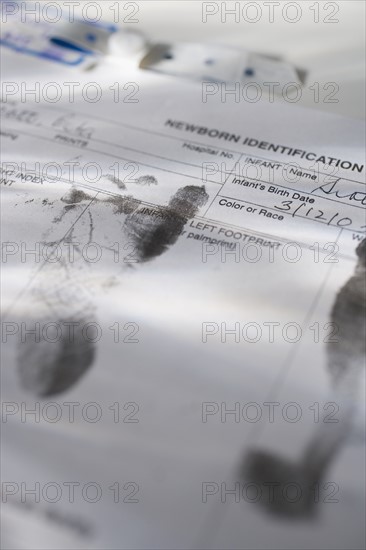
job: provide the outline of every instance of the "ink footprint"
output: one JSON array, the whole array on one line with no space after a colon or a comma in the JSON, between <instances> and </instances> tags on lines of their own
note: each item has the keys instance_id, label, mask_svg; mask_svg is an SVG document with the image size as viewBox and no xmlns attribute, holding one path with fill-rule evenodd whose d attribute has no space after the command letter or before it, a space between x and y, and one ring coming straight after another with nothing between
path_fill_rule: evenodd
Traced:
<instances>
[{"instance_id":1,"label":"ink footprint","mask_svg":"<svg viewBox=\"0 0 366 550\"><path fill-rule=\"evenodd\" d=\"M358 260L354 274L338 293L331 312L331 320L338 329L337 340L327 343L327 364L331 379L333 391L329 401L338 404L340 417L337 423L325 423L323 417L306 447L302 457L298 462L290 462L283 458L272 454L253 450L245 458L241 468L241 474L244 480L259 484L262 488L264 483L275 484L273 492L267 491L267 498L261 498L260 503L271 513L287 517L307 518L313 516L316 510L316 501L314 493L315 484L319 486L327 469L341 449L351 431L354 412L354 405L358 391L359 382L365 368L366 348L366 238L356 248ZM290 488L290 483L298 492L299 498L289 496L287 492Z\"/></svg>"},{"instance_id":2,"label":"ink footprint","mask_svg":"<svg viewBox=\"0 0 366 550\"><path fill-rule=\"evenodd\" d=\"M70 389L83 377L93 364L96 352L95 344L85 334L84 327L96 322L93 313L94 307L82 283L78 283L75 275L78 268L83 275L83 257L76 245L76 263L63 262L57 269L51 266L51 273L46 272L43 283L39 284L35 291L36 309L41 304L48 314L39 316L37 321L41 328L38 340L25 340L20 343L18 359L18 370L22 386L35 395L43 397L59 394ZM187 186L178 190L170 200L167 207L157 207L148 214L137 211L139 203L131 198L113 198L100 202L109 203L115 208L114 214L126 214L125 229L136 245L141 261L148 261L161 254L176 242L188 220L196 214L199 208L207 202L208 196L204 187ZM74 189L62 200L65 204L59 216L55 218L54 223L59 225L70 212L77 217L87 203L92 199L82 191ZM51 324L56 325L62 329L61 337L54 342L44 337L44 327ZM70 243L78 239L77 231L74 226L67 237ZM94 229L93 218L89 208L90 225L88 242L91 242ZM60 273L62 281L54 287L53 281L60 280ZM51 229L45 236L48 240L52 235ZM84 227L83 234L89 233ZM71 316L69 308L74 309Z\"/></svg>"},{"instance_id":3,"label":"ink footprint","mask_svg":"<svg viewBox=\"0 0 366 550\"><path fill-rule=\"evenodd\" d=\"M88 212L77 230L74 223L67 226L71 228L62 239L58 238L61 222L66 221L75 222L92 198L80 190L72 189L61 201L62 207L48 230L43 235L43 244L52 249L61 243L74 244L72 259L65 252L57 263L45 261L41 269L37 269L34 287L27 303L26 326L32 327L33 333L21 334L18 348L17 367L21 385L27 391L39 397L53 396L66 391L75 385L86 373L93 363L96 352L94 341L91 332L95 326L94 307L90 293L82 280L87 276L84 259L78 241L79 237L91 243L94 229L92 215Z\"/></svg>"},{"instance_id":4,"label":"ink footprint","mask_svg":"<svg viewBox=\"0 0 366 550\"><path fill-rule=\"evenodd\" d=\"M125 230L135 247L135 252L140 262L146 262L166 252L178 239L189 219L193 218L201 207L205 205L209 198L204 186L186 186L177 190L170 200L168 206L163 207L145 208L141 210L136 210L127 217L125 224Z\"/></svg>"}]
</instances>

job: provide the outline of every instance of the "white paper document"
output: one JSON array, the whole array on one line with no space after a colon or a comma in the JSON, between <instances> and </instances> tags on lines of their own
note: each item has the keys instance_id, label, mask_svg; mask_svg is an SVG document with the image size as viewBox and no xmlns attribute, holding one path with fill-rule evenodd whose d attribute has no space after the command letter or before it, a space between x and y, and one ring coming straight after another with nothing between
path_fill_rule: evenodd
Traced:
<instances>
[{"instance_id":1,"label":"white paper document","mask_svg":"<svg viewBox=\"0 0 366 550\"><path fill-rule=\"evenodd\" d=\"M1 105L2 279L2 544L5 549L292 548L363 548L365 430L364 421L366 221L365 154L363 123L277 101L236 101L235 94L223 96L219 85L209 87L106 60L86 71L5 50L1 51L3 78Z\"/></svg>"}]
</instances>

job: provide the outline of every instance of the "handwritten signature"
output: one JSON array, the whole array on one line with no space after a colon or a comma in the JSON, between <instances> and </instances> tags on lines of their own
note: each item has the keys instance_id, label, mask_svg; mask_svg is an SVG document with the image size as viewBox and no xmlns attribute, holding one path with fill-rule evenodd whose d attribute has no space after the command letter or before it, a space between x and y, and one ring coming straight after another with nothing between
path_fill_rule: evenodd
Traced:
<instances>
[{"instance_id":1,"label":"handwritten signature","mask_svg":"<svg viewBox=\"0 0 366 550\"><path fill-rule=\"evenodd\" d=\"M90 126L84 121L80 123L78 121L74 114L68 114L58 118L53 122L52 126L58 128L64 132L76 135L83 138L90 139L92 136L95 130L94 128Z\"/></svg>"},{"instance_id":2,"label":"handwritten signature","mask_svg":"<svg viewBox=\"0 0 366 550\"><path fill-rule=\"evenodd\" d=\"M334 195L338 198L361 203L362 205L366 205L366 192L356 191L357 190L346 191L341 189L339 185L341 178L334 179L335 180L317 187L311 191L312 194L320 191L326 195Z\"/></svg>"}]
</instances>

